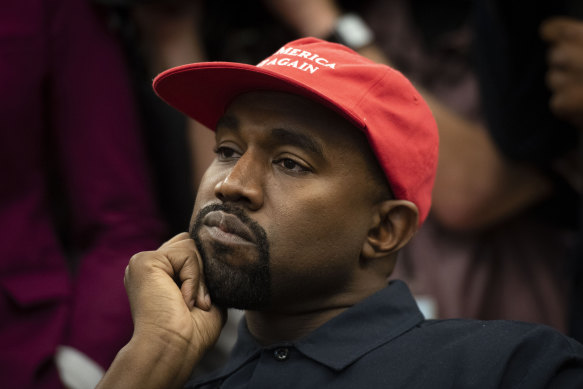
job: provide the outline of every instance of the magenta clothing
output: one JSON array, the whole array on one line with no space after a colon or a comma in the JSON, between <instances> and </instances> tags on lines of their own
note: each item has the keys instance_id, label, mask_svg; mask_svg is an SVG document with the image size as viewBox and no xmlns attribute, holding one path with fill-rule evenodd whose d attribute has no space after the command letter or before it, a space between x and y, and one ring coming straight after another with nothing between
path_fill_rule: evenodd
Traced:
<instances>
[{"instance_id":1,"label":"magenta clothing","mask_svg":"<svg viewBox=\"0 0 583 389\"><path fill-rule=\"evenodd\" d=\"M0 374L3 389L51 388L60 386L52 358L58 344L75 346L106 368L129 338L133 327L123 283L124 269L130 257L136 252L156 248L163 231L152 198L130 88L121 54L114 38L105 28L86 0L0 0L0 176ZM54 197L67 208L68 240L75 246L63 248L55 227L55 213L49 197L50 186ZM71 272L67 264L75 262L75 272Z\"/></svg>"}]
</instances>

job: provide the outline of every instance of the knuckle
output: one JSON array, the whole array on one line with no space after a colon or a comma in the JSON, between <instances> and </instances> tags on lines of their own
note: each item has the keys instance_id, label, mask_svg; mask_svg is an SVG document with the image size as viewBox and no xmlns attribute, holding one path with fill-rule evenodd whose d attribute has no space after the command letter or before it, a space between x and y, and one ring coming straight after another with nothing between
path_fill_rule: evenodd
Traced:
<instances>
[{"instance_id":1,"label":"knuckle","mask_svg":"<svg viewBox=\"0 0 583 389\"><path fill-rule=\"evenodd\" d=\"M126 271L130 271L133 268L146 266L152 262L153 253L156 253L152 251L142 251L144 252L139 252L133 255L130 259L128 265L128 270Z\"/></svg>"},{"instance_id":2,"label":"knuckle","mask_svg":"<svg viewBox=\"0 0 583 389\"><path fill-rule=\"evenodd\" d=\"M143 253L141 252L133 255L130 259L128 265L126 269L126 274L129 270L130 267L135 267L140 261L140 259L143 255Z\"/></svg>"}]
</instances>

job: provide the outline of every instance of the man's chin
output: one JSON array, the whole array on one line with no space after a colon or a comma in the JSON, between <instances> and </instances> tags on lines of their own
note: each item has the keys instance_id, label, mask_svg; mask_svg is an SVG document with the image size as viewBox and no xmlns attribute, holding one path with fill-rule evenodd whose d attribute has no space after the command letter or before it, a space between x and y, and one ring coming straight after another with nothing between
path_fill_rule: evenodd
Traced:
<instances>
[{"instance_id":1,"label":"man's chin","mask_svg":"<svg viewBox=\"0 0 583 389\"><path fill-rule=\"evenodd\" d=\"M224 308L232 308L242 310L262 311L268 307L268 302L266 298L262 297L252 296L254 297L246 296L240 296L226 295L222 293L212 293L209 288L209 293L211 297L213 304L219 307Z\"/></svg>"},{"instance_id":2,"label":"man's chin","mask_svg":"<svg viewBox=\"0 0 583 389\"><path fill-rule=\"evenodd\" d=\"M199 212L191 229L191 236L195 243L204 265L205 282L213 303L222 307L229 308L258 310L266 307L271 298L271 287L269 263L269 242L265 232L262 227L247 216L243 209L225 204L214 204L205 207ZM219 210L235 215L252 231L252 235L256 238L256 244L234 244L229 240L222 242L211 234L203 223L204 217L210 212Z\"/></svg>"},{"instance_id":3,"label":"man's chin","mask_svg":"<svg viewBox=\"0 0 583 389\"><path fill-rule=\"evenodd\" d=\"M255 265L240 267L231 265L227 262L212 258L205 259L203 255L205 280L212 302L220 307L250 310L258 310L266 307L270 299L270 280L268 267Z\"/></svg>"}]
</instances>

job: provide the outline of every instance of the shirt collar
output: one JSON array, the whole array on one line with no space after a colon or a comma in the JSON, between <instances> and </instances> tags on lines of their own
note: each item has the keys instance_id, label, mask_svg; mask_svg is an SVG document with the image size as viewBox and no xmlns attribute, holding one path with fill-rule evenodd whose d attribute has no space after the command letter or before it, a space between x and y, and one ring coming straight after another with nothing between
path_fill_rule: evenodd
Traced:
<instances>
[{"instance_id":1,"label":"shirt collar","mask_svg":"<svg viewBox=\"0 0 583 389\"><path fill-rule=\"evenodd\" d=\"M345 311L314 331L306 337L296 342L295 347L307 356L335 370L343 369L373 349L392 340L410 329L425 320L408 288L404 282L394 280L385 288Z\"/></svg>"},{"instance_id":2,"label":"shirt collar","mask_svg":"<svg viewBox=\"0 0 583 389\"><path fill-rule=\"evenodd\" d=\"M385 288L345 311L329 321L305 337L295 342L287 344L295 347L307 357L335 370L343 369L373 349L392 340L423 321L424 318L408 288L402 281L394 280ZM249 332L244 319L239 324L237 342L225 367L211 376L216 377L228 375L259 353L262 349ZM269 346L270 349L282 345L281 344Z\"/></svg>"}]
</instances>

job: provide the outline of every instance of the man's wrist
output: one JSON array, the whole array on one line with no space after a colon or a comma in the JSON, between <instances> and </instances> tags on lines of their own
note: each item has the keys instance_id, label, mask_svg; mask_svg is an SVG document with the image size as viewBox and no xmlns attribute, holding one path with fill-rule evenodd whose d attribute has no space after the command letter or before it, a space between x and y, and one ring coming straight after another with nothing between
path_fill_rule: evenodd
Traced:
<instances>
[{"instance_id":1,"label":"man's wrist","mask_svg":"<svg viewBox=\"0 0 583 389\"><path fill-rule=\"evenodd\" d=\"M141 335L132 337L129 343L120 350L97 389L105 388L112 389L122 388L127 389L138 388L142 389L155 388L181 388L188 379L193 368L199 358L198 353L194 352L186 341L177 341L176 337L163 335L161 336L149 336Z\"/></svg>"}]
</instances>

